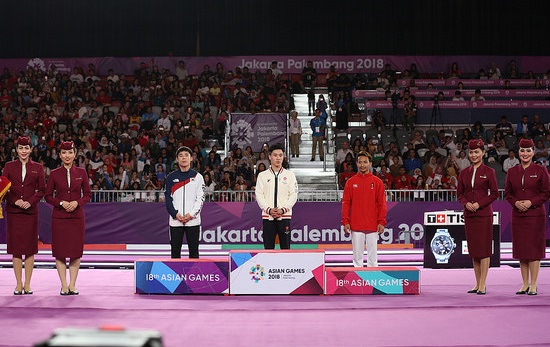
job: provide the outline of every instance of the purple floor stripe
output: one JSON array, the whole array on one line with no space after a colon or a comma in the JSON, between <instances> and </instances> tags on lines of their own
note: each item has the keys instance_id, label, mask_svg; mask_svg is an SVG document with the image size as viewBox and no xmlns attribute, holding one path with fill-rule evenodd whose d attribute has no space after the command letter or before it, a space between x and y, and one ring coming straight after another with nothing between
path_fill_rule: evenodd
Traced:
<instances>
[{"instance_id":1,"label":"purple floor stripe","mask_svg":"<svg viewBox=\"0 0 550 347\"><path fill-rule=\"evenodd\" d=\"M486 296L466 294L475 279L471 269L421 269L421 294L417 296L169 296L133 294L133 270L107 270L81 269L78 284L80 296L62 297L58 295L60 288L56 271L52 269L35 269L33 280L34 295L13 296L14 282L12 269L0 269L0 322L2 326L0 346L29 346L48 337L56 327L96 327L104 325L120 325L130 329L155 329L162 334L165 346L174 347L187 345L200 346L424 346L550 346L550 330L547 325L550 314L550 268L541 268L537 296L515 295L521 283L519 270L506 266L490 269Z\"/></svg>"}]
</instances>

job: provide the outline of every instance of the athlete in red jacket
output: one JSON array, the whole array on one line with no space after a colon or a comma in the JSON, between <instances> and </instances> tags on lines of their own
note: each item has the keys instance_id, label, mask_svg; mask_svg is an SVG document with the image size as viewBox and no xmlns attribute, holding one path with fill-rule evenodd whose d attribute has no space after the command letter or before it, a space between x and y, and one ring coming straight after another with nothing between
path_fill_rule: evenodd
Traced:
<instances>
[{"instance_id":1,"label":"athlete in red jacket","mask_svg":"<svg viewBox=\"0 0 550 347\"><path fill-rule=\"evenodd\" d=\"M383 182L371 173L372 159L371 155L367 152L360 151L357 156L357 164L359 172L347 181L344 190L342 202L342 224L346 233L352 233L353 259L354 267L363 267L363 256L365 241L367 245L367 266L372 267L378 265L377 260L377 247L378 235L382 233L386 224L386 212L387 214L385 191Z\"/></svg>"}]
</instances>

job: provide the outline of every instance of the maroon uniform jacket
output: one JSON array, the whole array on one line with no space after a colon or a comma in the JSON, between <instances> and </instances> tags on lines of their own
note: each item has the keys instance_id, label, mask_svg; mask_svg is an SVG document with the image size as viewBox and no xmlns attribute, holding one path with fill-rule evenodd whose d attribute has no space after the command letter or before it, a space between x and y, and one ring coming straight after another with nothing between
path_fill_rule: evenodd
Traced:
<instances>
[{"instance_id":1,"label":"maroon uniform jacket","mask_svg":"<svg viewBox=\"0 0 550 347\"><path fill-rule=\"evenodd\" d=\"M44 170L42 165L31 160L26 163L26 175L24 181L22 179L22 162L18 159L5 164L3 171L3 175L12 183L10 189L5 198L6 204L6 211L10 214L15 213L34 214L38 214L38 202L43 198L45 189L45 179ZM31 207L25 210L16 206L15 202L20 199L30 202Z\"/></svg>"},{"instance_id":2,"label":"maroon uniform jacket","mask_svg":"<svg viewBox=\"0 0 550 347\"><path fill-rule=\"evenodd\" d=\"M70 170L70 177L71 183L69 189L67 177L67 170L62 166L51 171L46 189L46 195L44 199L54 207L52 215L53 218L69 219L70 218L84 218L84 212L83 206L91 200L91 193L88 176L85 170L73 165ZM60 206L60 201L77 201L79 206L72 213L66 212L64 208Z\"/></svg>"},{"instance_id":3,"label":"maroon uniform jacket","mask_svg":"<svg viewBox=\"0 0 550 347\"><path fill-rule=\"evenodd\" d=\"M476 212L472 212L464 208L464 216L492 216L493 212L491 204L499 197L498 187L495 170L483 164L481 164L477 169L473 188L471 182L474 169L473 165L466 168L461 171L458 178L457 197L458 201L464 206L469 202L477 202L480 207Z\"/></svg>"},{"instance_id":4,"label":"maroon uniform jacket","mask_svg":"<svg viewBox=\"0 0 550 347\"><path fill-rule=\"evenodd\" d=\"M550 183L547 169L535 163L531 163L531 165L525 169L519 164L509 169L506 176L505 193L506 198L513 208L512 213L519 217L547 216L544 204L550 197ZM515 207L515 203L519 200L530 200L532 204L531 208L525 212L521 212Z\"/></svg>"}]
</instances>

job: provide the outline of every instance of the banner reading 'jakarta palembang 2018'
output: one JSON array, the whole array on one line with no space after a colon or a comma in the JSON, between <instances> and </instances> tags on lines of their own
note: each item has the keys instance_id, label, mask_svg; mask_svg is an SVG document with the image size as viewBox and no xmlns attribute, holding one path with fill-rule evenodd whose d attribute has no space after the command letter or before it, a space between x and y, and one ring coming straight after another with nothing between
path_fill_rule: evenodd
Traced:
<instances>
[{"instance_id":1,"label":"banner reading 'jakarta palembang 2018'","mask_svg":"<svg viewBox=\"0 0 550 347\"><path fill-rule=\"evenodd\" d=\"M192 57L176 56L154 57L101 57L67 58L42 58L38 57L22 59L0 59L0 67L15 71L24 71L30 67L46 71L52 66L59 72L70 74L75 67L86 67L93 63L99 75L107 75L109 68L117 74L134 75L139 68L154 65L158 66L160 70L167 69L173 73L179 61L183 61L190 75L199 75L207 64L213 70L217 63L221 63L226 71L247 67L251 72L260 71L265 73L267 69L271 68L272 61L285 73L293 74L301 73L308 61L312 61L314 68L321 73L327 73L332 65L341 73L379 73L387 63L394 69L402 71L414 64L421 73L438 73L447 72L453 62L458 63L463 73L477 73L480 67L488 67L493 62L502 69L506 68L512 60L516 60L522 71L547 72L549 56L502 56L456 55L434 56L381 55L317 56L291 56L226 56Z\"/></svg>"},{"instance_id":2,"label":"banner reading 'jakarta palembang 2018'","mask_svg":"<svg viewBox=\"0 0 550 347\"><path fill-rule=\"evenodd\" d=\"M93 203L85 205L86 219L86 244L168 244L168 216L164 203ZM223 203L209 202L204 205L202 213L202 222L201 245L212 245L217 247L236 248L243 245L263 245L261 213L256 202L229 202ZM293 244L305 246L323 244L350 244L350 237L344 231L341 225L341 204L337 202L299 202L294 206L291 227L291 236ZM424 212L447 210L461 210L459 202L388 202L387 224L384 233L380 237L380 244L395 244L404 243L413 244L415 248L422 248L424 243ZM493 210L501 213L501 242L511 242L511 207L507 201L496 201L493 205ZM45 203L39 203L39 239L45 243L51 243L51 206ZM0 219L0 243L6 243L5 219ZM550 239L549 224L547 223L547 239Z\"/></svg>"},{"instance_id":3,"label":"banner reading 'jakarta palembang 2018'","mask_svg":"<svg viewBox=\"0 0 550 347\"><path fill-rule=\"evenodd\" d=\"M249 145L254 153L261 152L263 143L279 143L284 144L287 132L287 118L286 114L280 113L263 113L259 114L241 113L234 113L232 116L230 136L231 147L244 149Z\"/></svg>"}]
</instances>

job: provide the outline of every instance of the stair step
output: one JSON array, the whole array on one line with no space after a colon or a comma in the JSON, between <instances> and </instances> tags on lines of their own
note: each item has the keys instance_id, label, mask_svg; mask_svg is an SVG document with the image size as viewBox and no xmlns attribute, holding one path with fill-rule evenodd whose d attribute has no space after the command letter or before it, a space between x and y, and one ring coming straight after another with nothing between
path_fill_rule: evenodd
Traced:
<instances>
[{"instance_id":1,"label":"stair step","mask_svg":"<svg viewBox=\"0 0 550 347\"><path fill-rule=\"evenodd\" d=\"M289 158L289 165L291 170L295 173L301 194L304 190L312 192L312 199L315 200L315 192L323 190L332 190L337 189L337 175L334 169L334 155L333 151L325 150L325 163L319 160L317 151L316 161L310 161L312 150L312 141L311 137L312 131L309 124L313 116L313 109L311 115L309 114L307 94L293 94L295 109L298 113L298 118L301 123L303 132L300 145L300 157L296 158ZM319 95L323 94L328 102L328 97L326 92L315 92L316 100L318 100ZM329 126L328 133L331 137L333 133Z\"/></svg>"}]
</instances>

